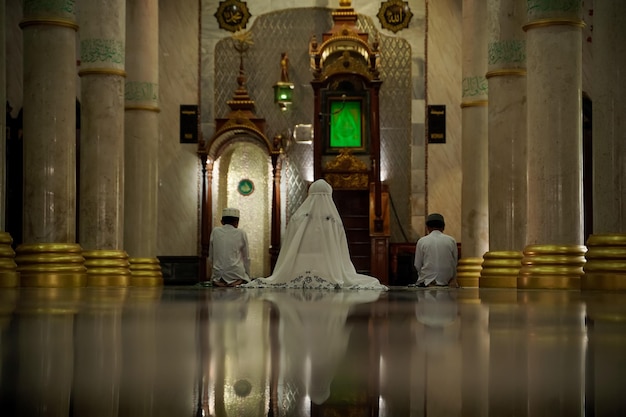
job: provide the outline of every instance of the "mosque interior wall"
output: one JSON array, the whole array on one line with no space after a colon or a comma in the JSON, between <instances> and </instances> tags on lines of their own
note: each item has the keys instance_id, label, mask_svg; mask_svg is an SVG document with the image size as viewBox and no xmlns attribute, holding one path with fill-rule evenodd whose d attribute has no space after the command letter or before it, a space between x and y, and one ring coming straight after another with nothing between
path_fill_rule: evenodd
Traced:
<instances>
[{"instance_id":1,"label":"mosque interior wall","mask_svg":"<svg viewBox=\"0 0 626 417\"><path fill-rule=\"evenodd\" d=\"M372 35L379 33L382 53L381 123L383 179L388 182L396 215L392 215L392 242L414 241L424 233L423 221L427 212L433 210L441 211L448 220L448 232L460 241L460 100L461 0L428 1L429 17L427 22L425 0L412 0L408 2L413 15L409 27L394 33L382 27L377 16L381 3L352 1L361 28ZM227 110L225 101L231 98L236 86L237 56L229 45L231 33L218 27L215 2L189 0L174 2L160 0L159 5L159 138L159 175L158 256L194 256L199 250L201 173L196 144L179 143L179 105L196 104L200 106L200 136L206 140L214 133L214 118L224 117ZM330 28L330 11L339 5L329 1L278 2L266 0L248 4L252 15L245 29L253 31L256 38L244 61L250 94L257 103L257 113L268 120L267 137L282 133L292 135L297 125L310 124L313 118L311 76L308 66L308 42L312 34L319 36ZM22 46L20 24L22 6L20 0L8 0L6 8L7 30L7 97L13 108L13 118L22 106ZM311 156L305 145L294 143L282 180L287 189L283 203L283 216L287 217L301 201L308 182L314 179L307 174ZM295 96L299 97L290 111L281 113L272 102L272 86L280 77L280 52L284 49L290 53L291 76L296 84ZM425 142L425 109L428 103L447 105L447 143L428 146Z\"/></svg>"}]
</instances>

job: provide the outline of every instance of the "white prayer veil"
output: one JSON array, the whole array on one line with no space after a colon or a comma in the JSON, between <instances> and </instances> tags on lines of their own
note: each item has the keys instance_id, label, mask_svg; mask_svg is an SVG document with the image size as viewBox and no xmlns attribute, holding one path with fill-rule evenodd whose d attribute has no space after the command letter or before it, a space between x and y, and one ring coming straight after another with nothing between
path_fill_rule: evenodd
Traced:
<instances>
[{"instance_id":1,"label":"white prayer veil","mask_svg":"<svg viewBox=\"0 0 626 417\"><path fill-rule=\"evenodd\" d=\"M249 287L322 288L371 289L387 289L376 278L358 273L351 261L345 232L342 221L332 198L332 187L324 179L316 180L309 188L308 196L292 216L272 275L266 278L259 278L242 286Z\"/></svg>"}]
</instances>

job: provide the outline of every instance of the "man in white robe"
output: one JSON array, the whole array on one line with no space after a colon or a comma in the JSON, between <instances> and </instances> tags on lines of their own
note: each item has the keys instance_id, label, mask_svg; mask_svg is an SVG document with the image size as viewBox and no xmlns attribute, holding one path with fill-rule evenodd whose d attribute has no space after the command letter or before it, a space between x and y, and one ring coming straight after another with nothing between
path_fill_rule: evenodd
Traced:
<instances>
[{"instance_id":1,"label":"man in white robe","mask_svg":"<svg viewBox=\"0 0 626 417\"><path fill-rule=\"evenodd\" d=\"M222 213L222 226L215 228L212 232L210 237L208 259L212 266L212 281L215 286L237 286L243 283L250 281L250 264L248 240L246 232L238 228L240 213L238 209L234 208L225 208Z\"/></svg>"},{"instance_id":2,"label":"man in white robe","mask_svg":"<svg viewBox=\"0 0 626 417\"><path fill-rule=\"evenodd\" d=\"M427 216L426 223L428 234L417 241L414 261L414 265L418 273L418 279L415 285L419 287L436 286L457 286L456 281L456 271L458 260L458 253L457 244L454 238L443 233L445 226L444 217L438 213L434 213Z\"/></svg>"}]
</instances>

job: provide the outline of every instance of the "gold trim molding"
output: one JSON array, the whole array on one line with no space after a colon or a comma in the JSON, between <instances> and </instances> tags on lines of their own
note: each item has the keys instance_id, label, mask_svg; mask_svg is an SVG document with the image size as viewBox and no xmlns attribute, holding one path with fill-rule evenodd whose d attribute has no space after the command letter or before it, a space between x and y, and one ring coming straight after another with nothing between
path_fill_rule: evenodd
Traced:
<instances>
[{"instance_id":1,"label":"gold trim molding","mask_svg":"<svg viewBox=\"0 0 626 417\"><path fill-rule=\"evenodd\" d=\"M78 74L79 76L88 75L114 75L124 77L126 77L126 71L121 69L111 68L88 68L86 69L79 70Z\"/></svg>"},{"instance_id":2,"label":"gold trim molding","mask_svg":"<svg viewBox=\"0 0 626 417\"><path fill-rule=\"evenodd\" d=\"M564 25L568 26L572 26L582 28L586 26L585 22L579 19L559 18L549 18L545 19L541 19L530 22L522 26L523 30L527 31L531 29L543 27Z\"/></svg>"},{"instance_id":3,"label":"gold trim molding","mask_svg":"<svg viewBox=\"0 0 626 417\"><path fill-rule=\"evenodd\" d=\"M19 23L19 27L23 29L29 26L43 25L64 27L72 29L75 31L78 31L79 25L73 21L66 19L36 18L28 19L28 18L23 20Z\"/></svg>"},{"instance_id":4,"label":"gold trim molding","mask_svg":"<svg viewBox=\"0 0 626 417\"><path fill-rule=\"evenodd\" d=\"M485 74L487 79L494 77L509 76L526 76L527 74L527 70L525 69L498 69L496 70L489 71Z\"/></svg>"},{"instance_id":5,"label":"gold trim molding","mask_svg":"<svg viewBox=\"0 0 626 417\"><path fill-rule=\"evenodd\" d=\"M474 101L470 101L461 103L461 108L472 107L484 107L488 106L488 100L478 100Z\"/></svg>"}]
</instances>

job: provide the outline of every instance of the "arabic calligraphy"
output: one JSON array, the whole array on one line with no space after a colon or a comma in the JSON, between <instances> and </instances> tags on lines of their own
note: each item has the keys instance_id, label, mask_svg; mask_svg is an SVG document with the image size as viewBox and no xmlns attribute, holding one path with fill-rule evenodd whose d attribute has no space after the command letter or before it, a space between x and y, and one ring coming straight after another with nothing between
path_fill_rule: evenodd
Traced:
<instances>
[{"instance_id":1,"label":"arabic calligraphy","mask_svg":"<svg viewBox=\"0 0 626 417\"><path fill-rule=\"evenodd\" d=\"M223 15L225 22L230 24L236 26L240 25L242 22L244 17L242 12L237 7L233 6L229 9L225 9L223 13Z\"/></svg>"},{"instance_id":2,"label":"arabic calligraphy","mask_svg":"<svg viewBox=\"0 0 626 417\"><path fill-rule=\"evenodd\" d=\"M125 47L122 41L114 39L85 39L80 42L80 52L81 62L87 63L110 62L116 64L123 64L125 60Z\"/></svg>"},{"instance_id":3,"label":"arabic calligraphy","mask_svg":"<svg viewBox=\"0 0 626 417\"><path fill-rule=\"evenodd\" d=\"M214 15L217 18L220 28L225 29L232 32L236 32L246 27L248 21L251 15L250 14L247 7L246 2L242 2L237 0L226 0L221 2L220 3L218 9Z\"/></svg>"},{"instance_id":4,"label":"arabic calligraphy","mask_svg":"<svg viewBox=\"0 0 626 417\"><path fill-rule=\"evenodd\" d=\"M378 17L383 27L395 33L400 30L408 27L409 22L413 15L407 3L400 0L390 0L382 3L378 13Z\"/></svg>"},{"instance_id":5,"label":"arabic calligraphy","mask_svg":"<svg viewBox=\"0 0 626 417\"><path fill-rule=\"evenodd\" d=\"M398 7L395 7L388 9L385 14L385 20L390 24L397 24L403 21L404 16L403 9Z\"/></svg>"},{"instance_id":6,"label":"arabic calligraphy","mask_svg":"<svg viewBox=\"0 0 626 417\"><path fill-rule=\"evenodd\" d=\"M159 98L159 93L158 84L149 82L125 82L125 100L134 102L143 101L148 101L157 103Z\"/></svg>"},{"instance_id":7,"label":"arabic calligraphy","mask_svg":"<svg viewBox=\"0 0 626 417\"><path fill-rule=\"evenodd\" d=\"M495 42L489 43L488 48L488 61L489 65L502 64L507 64L511 65L516 64L522 64L526 62L525 41L521 40L504 40Z\"/></svg>"},{"instance_id":8,"label":"arabic calligraphy","mask_svg":"<svg viewBox=\"0 0 626 417\"><path fill-rule=\"evenodd\" d=\"M483 96L487 95L488 91L488 84L487 80L485 76L476 76L472 77L467 77L463 78L462 85L462 97L470 97Z\"/></svg>"}]
</instances>

